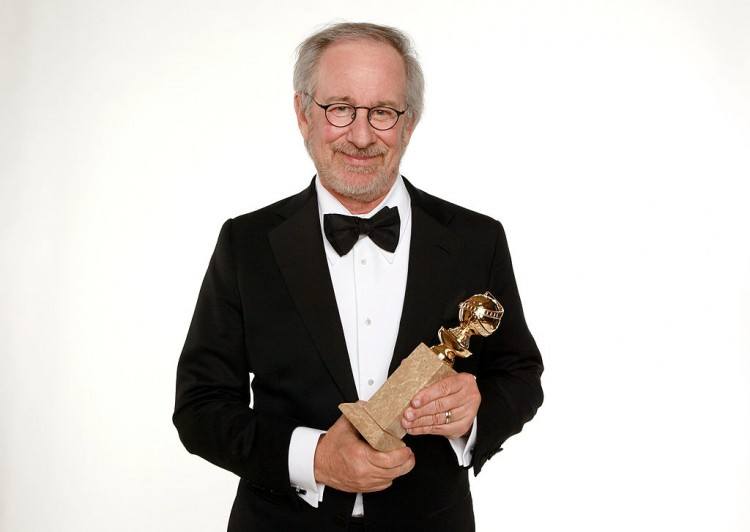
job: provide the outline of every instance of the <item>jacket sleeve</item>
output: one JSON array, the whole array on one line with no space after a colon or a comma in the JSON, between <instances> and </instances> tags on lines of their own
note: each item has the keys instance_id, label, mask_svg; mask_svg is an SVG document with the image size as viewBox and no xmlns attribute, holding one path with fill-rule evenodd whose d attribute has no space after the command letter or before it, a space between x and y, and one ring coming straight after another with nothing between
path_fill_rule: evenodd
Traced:
<instances>
[{"instance_id":1,"label":"jacket sleeve","mask_svg":"<svg viewBox=\"0 0 750 532\"><path fill-rule=\"evenodd\" d=\"M523 425L533 417L543 401L543 395L540 378L543 370L541 355L526 324L514 275L506 237L502 226L498 223L495 249L490 278L490 290L503 306L505 312L498 330L488 338L480 356L477 382L482 398L477 417L477 437L473 458L474 474L478 475L485 462L500 450L504 440L521 431Z\"/></svg>"},{"instance_id":2,"label":"jacket sleeve","mask_svg":"<svg viewBox=\"0 0 750 532\"><path fill-rule=\"evenodd\" d=\"M258 413L249 407L250 400L249 367L245 347L242 306L237 281L236 265L232 248L232 219L223 225L201 287L195 310L177 368L175 411L172 418L181 440L188 451L238 475L257 488L273 492L293 492L289 482L287 453L292 432L297 425L294 420Z\"/></svg>"}]
</instances>

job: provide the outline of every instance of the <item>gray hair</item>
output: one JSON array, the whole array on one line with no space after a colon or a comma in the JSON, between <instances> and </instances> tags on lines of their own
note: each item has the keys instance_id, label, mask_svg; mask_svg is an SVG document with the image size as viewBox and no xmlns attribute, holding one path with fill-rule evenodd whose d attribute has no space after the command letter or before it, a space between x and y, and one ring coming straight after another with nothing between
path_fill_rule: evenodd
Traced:
<instances>
[{"instance_id":1,"label":"gray hair","mask_svg":"<svg viewBox=\"0 0 750 532\"><path fill-rule=\"evenodd\" d=\"M316 71L321 56L327 47L336 42L344 40L370 40L391 45L403 58L406 75L406 95L407 113L416 125L423 112L424 84L424 77L413 46L408 36L396 28L368 23L337 23L326 27L305 39L297 48L297 58L294 69L293 83L295 92L301 95L303 110L307 112L316 88Z\"/></svg>"}]
</instances>

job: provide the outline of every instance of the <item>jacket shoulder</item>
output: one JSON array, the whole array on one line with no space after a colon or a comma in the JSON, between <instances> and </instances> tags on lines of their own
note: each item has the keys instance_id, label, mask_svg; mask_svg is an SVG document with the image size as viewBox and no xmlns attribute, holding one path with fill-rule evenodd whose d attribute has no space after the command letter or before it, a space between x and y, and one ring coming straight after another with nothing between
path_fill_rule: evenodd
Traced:
<instances>
[{"instance_id":1,"label":"jacket shoulder","mask_svg":"<svg viewBox=\"0 0 750 532\"><path fill-rule=\"evenodd\" d=\"M231 223L233 231L239 234L257 233L259 232L265 234L277 226L306 203L315 193L314 186L310 186L300 192L282 199L257 210L242 214L231 219Z\"/></svg>"},{"instance_id":2,"label":"jacket shoulder","mask_svg":"<svg viewBox=\"0 0 750 532\"><path fill-rule=\"evenodd\" d=\"M407 188L415 203L423 209L431 216L446 227L474 229L482 231L495 230L501 225L499 221L489 216L469 209L433 195L415 187L409 182Z\"/></svg>"}]
</instances>

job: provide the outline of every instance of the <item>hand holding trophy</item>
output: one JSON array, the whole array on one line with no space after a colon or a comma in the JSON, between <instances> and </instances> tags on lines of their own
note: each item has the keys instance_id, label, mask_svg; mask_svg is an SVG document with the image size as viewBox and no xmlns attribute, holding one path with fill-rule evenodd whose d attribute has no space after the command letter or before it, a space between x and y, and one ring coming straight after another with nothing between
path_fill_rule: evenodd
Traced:
<instances>
[{"instance_id":1,"label":"hand holding trophy","mask_svg":"<svg viewBox=\"0 0 750 532\"><path fill-rule=\"evenodd\" d=\"M339 404L339 409L371 446L377 450L386 452L406 446L401 439L407 433L401 424L402 413L409 405L412 397L424 388L446 377L457 374L452 368L455 357L470 357L469 342L472 335L489 336L498 328L504 311L502 305L488 292L471 297L459 305L459 326L448 329L441 327L438 333L440 344L429 348L422 343L408 356L369 401Z\"/></svg>"}]
</instances>

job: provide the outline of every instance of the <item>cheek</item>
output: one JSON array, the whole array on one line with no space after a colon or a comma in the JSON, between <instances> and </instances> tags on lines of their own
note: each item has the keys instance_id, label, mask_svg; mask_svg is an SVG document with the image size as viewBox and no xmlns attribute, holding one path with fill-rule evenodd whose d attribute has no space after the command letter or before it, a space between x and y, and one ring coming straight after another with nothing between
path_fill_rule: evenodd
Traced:
<instances>
[{"instance_id":1,"label":"cheek","mask_svg":"<svg viewBox=\"0 0 750 532\"><path fill-rule=\"evenodd\" d=\"M396 151L403 151L406 144L407 132L403 126L399 127L393 129L388 131L389 135L384 140L388 145L392 149Z\"/></svg>"},{"instance_id":2,"label":"cheek","mask_svg":"<svg viewBox=\"0 0 750 532\"><path fill-rule=\"evenodd\" d=\"M330 144L330 140L325 135L323 131L314 131L310 136L308 145L312 152L315 153L318 157L329 158L332 150Z\"/></svg>"},{"instance_id":3,"label":"cheek","mask_svg":"<svg viewBox=\"0 0 750 532\"><path fill-rule=\"evenodd\" d=\"M318 133L317 140L321 151L325 152L332 153L334 144L341 139L344 135L341 130L329 125L328 127L322 128Z\"/></svg>"},{"instance_id":4,"label":"cheek","mask_svg":"<svg viewBox=\"0 0 750 532\"><path fill-rule=\"evenodd\" d=\"M326 120L321 122L317 122L316 125L315 130L319 138L328 143L336 140L341 136L345 135L347 128L338 128L330 124Z\"/></svg>"},{"instance_id":5,"label":"cheek","mask_svg":"<svg viewBox=\"0 0 750 532\"><path fill-rule=\"evenodd\" d=\"M380 137L382 142L388 149L387 159L398 159L400 155L403 150L403 144L400 135L402 134L399 132L389 136L385 138Z\"/></svg>"},{"instance_id":6,"label":"cheek","mask_svg":"<svg viewBox=\"0 0 750 532\"><path fill-rule=\"evenodd\" d=\"M336 141L342 134L342 129L332 126L326 122L322 123L316 121L311 127L309 131L309 140L311 144L321 149L325 149L330 144Z\"/></svg>"}]
</instances>

